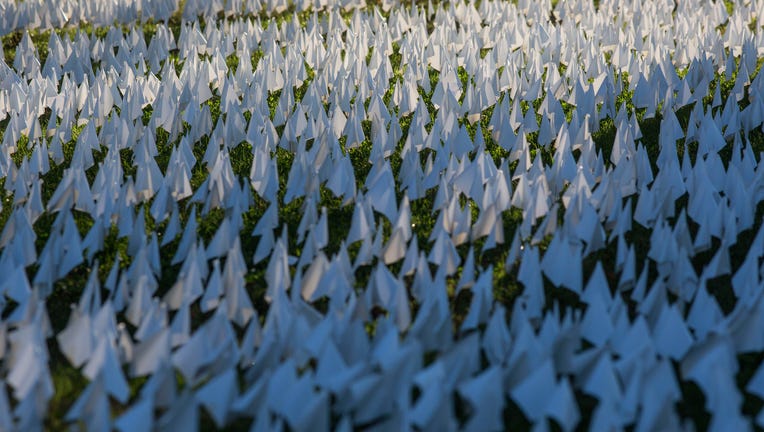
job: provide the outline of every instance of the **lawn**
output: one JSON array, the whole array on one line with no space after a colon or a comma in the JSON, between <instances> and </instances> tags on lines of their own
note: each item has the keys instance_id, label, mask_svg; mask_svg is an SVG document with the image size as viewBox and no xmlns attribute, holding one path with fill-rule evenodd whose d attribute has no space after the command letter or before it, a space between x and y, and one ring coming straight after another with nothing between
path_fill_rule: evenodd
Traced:
<instances>
[{"instance_id":1,"label":"lawn","mask_svg":"<svg viewBox=\"0 0 764 432\"><path fill-rule=\"evenodd\" d=\"M0 20L4 58L0 66L0 270L0 430L123 429L528 429L535 426L569 429L734 429L764 426L763 318L764 198L764 80L759 73L764 57L763 2L572 1L460 2L204 2L150 1L89 9L72 0L36 23L24 13ZM3 18L34 7L35 1L0 3Z\"/></svg>"}]
</instances>

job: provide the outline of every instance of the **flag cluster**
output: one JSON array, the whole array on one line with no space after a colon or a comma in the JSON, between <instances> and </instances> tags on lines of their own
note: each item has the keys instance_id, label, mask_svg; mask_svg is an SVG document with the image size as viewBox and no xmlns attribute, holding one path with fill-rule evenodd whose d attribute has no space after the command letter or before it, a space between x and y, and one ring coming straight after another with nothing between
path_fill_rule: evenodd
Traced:
<instances>
[{"instance_id":1,"label":"flag cluster","mask_svg":"<svg viewBox=\"0 0 764 432\"><path fill-rule=\"evenodd\" d=\"M244 419L253 429L500 430L519 420L545 431L552 423L567 431L583 425L595 430L674 430L689 426L679 409L690 383L700 389L709 429L725 431L764 427L764 412L744 411L744 401L764 399L764 365L741 365L740 358L764 353L764 234L761 209L764 198L764 77L759 71L764 50L764 0L737 2L730 14L721 1L599 1L489 1L418 5L342 1L216 0L152 0L130 1L61 0L0 1L0 33L23 31L9 63L0 59L0 177L3 181L0 222L0 430L43 430L55 392L54 370L71 369L87 382L61 416L90 430L197 430L203 414L219 428ZM54 31L42 45L32 39L41 29L84 24L107 27L103 33Z\"/></svg>"}]
</instances>

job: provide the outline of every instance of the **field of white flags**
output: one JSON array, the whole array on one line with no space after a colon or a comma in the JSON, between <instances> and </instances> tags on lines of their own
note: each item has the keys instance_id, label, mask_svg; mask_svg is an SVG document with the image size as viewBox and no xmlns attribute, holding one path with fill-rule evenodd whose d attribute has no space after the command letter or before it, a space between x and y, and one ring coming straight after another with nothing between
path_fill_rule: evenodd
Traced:
<instances>
[{"instance_id":1,"label":"field of white flags","mask_svg":"<svg viewBox=\"0 0 764 432\"><path fill-rule=\"evenodd\" d=\"M241 0L0 0L0 294L0 430L391 430L745 430L764 427L764 73L764 0L662 0L419 2Z\"/></svg>"}]
</instances>

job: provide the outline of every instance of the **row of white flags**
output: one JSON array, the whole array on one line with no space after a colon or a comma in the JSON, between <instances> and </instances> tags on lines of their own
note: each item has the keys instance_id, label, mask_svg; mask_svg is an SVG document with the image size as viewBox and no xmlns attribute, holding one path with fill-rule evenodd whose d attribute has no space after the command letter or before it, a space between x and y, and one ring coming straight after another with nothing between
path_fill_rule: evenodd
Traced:
<instances>
[{"instance_id":1,"label":"row of white flags","mask_svg":"<svg viewBox=\"0 0 764 432\"><path fill-rule=\"evenodd\" d=\"M198 17L215 18L222 15L228 17L265 14L270 15L282 14L290 10L302 11L329 8L340 8L345 11L366 7L366 1L344 0L339 1L319 0L184 0L113 0L109 1L99 0L0 0L0 35L5 35L14 31L34 29L55 29L70 25L92 24L98 26L108 26L115 23L126 24L137 22L166 22L178 15L185 20L192 20ZM380 5L386 11L394 6L394 2L386 1Z\"/></svg>"},{"instance_id":2,"label":"row of white flags","mask_svg":"<svg viewBox=\"0 0 764 432\"><path fill-rule=\"evenodd\" d=\"M684 396L681 383L693 382L702 392L711 430L742 430L764 425L764 413L743 413L745 398L764 398L764 366L739 386L739 355L764 352L764 231L756 211L764 197L764 167L761 163L764 79L757 71L764 51L764 1L736 2L731 15L720 1L648 1L590 1L454 3L414 8L383 3L381 10L354 3L304 2L295 9L320 8L321 12L280 21L241 17L241 13L285 10L286 2L185 1L179 35L161 23L149 39L135 25L127 32L112 26L102 39L79 32L72 38L51 31L44 58L25 32L10 65L0 59L0 177L4 178L3 212L7 215L0 243L0 430L42 430L55 391L48 348L51 341L87 382L63 420L94 430L197 430L204 409L218 428L238 419L251 419L251 429L501 430L512 404L537 431L555 424L567 431L583 425L595 430L693 428L675 409ZM4 1L0 1L0 31L170 18L178 1ZM75 267L90 273L64 329L52 328L46 300ZM324 199L329 193L353 214L349 229L338 234ZM506 272L523 287L513 304L495 301ZM224 216L208 243L196 232L202 219L218 208ZM256 298L245 280L255 267L266 268L264 298ZM658 150L644 135L637 118L659 118ZM722 275L731 279L732 306L722 308L714 293ZM617 255L584 273L582 261L610 245ZM245 177L234 172L241 145L251 146L252 162ZM290 202L301 206L299 226L288 226L278 215ZM612 148L598 147L591 136L603 125L614 129ZM127 242L125 257L104 257L115 232ZM252 231L245 229L244 215L257 203L267 206ZM169 286L159 284L168 261L181 270ZM457 327L452 316L457 296L470 305ZM431 230L416 224L423 202L435 223ZM42 241L34 225L46 214L53 223ZM731 259L730 252L743 238L750 246L741 259ZM583 395L597 400L593 413L580 411ZM99 259L115 258L108 274L98 274ZM503 221L512 212L522 214L516 228ZM45 185L53 170L62 172L59 184ZM171 154L165 168L156 161L160 151ZM219 101L221 115L214 121L211 100ZM369 145L368 160L352 160ZM85 233L76 222L93 221Z\"/></svg>"}]
</instances>

